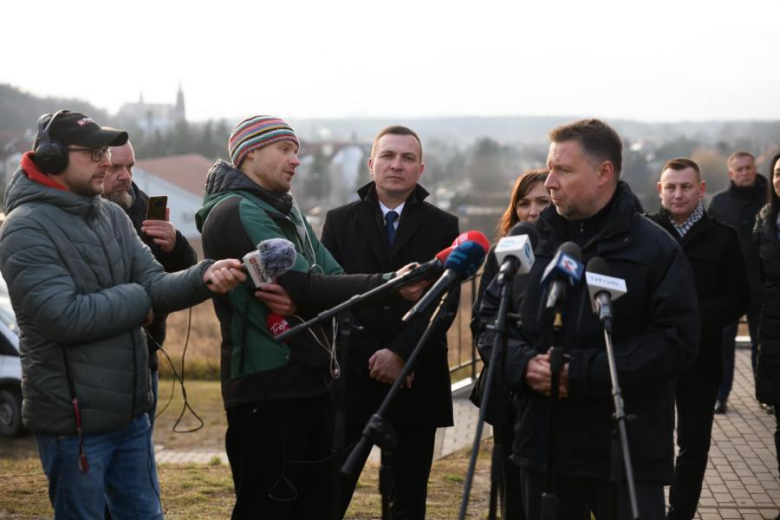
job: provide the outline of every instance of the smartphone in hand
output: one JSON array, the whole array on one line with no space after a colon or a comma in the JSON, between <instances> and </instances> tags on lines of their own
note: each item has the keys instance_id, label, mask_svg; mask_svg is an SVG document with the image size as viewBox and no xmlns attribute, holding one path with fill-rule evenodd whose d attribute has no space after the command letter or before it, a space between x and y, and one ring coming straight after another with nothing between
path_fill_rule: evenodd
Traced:
<instances>
[{"instance_id":1,"label":"smartphone in hand","mask_svg":"<svg viewBox=\"0 0 780 520\"><path fill-rule=\"evenodd\" d=\"M148 199L147 205L146 218L148 220L159 220L163 221L167 220L166 218L167 196L153 196Z\"/></svg>"}]
</instances>

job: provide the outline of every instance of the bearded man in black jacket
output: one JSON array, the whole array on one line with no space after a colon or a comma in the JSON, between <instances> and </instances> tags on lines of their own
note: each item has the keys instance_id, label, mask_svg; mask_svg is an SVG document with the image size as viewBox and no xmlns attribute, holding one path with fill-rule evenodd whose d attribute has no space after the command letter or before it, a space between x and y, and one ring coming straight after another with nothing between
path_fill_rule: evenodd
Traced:
<instances>
[{"instance_id":1,"label":"bearded man in black jacket","mask_svg":"<svg viewBox=\"0 0 780 520\"><path fill-rule=\"evenodd\" d=\"M619 519L632 518L625 483L613 488L610 462L613 454L613 414L612 387L602 326L593 311L585 280L568 287L559 333L554 338L552 313L544 310L548 290L540 283L545 269L563 242L572 241L580 246L584 263L599 256L610 266L612 276L625 280L627 292L613 303L612 337L617 373L628 415L635 418L628 424L628 436L641 518L663 518L665 511L663 486L672 481L675 378L694 361L699 338L698 312L691 268L675 239L636 211L635 199L628 185L619 180L622 163L622 142L616 131L602 121L590 119L555 128L550 134L551 143L547 163L550 172L544 186L550 191L553 205L545 210L535 223L540 239L535 251L536 261L528 275L514 277L512 313L520 318L510 320L506 372L507 387L512 390L517 411L512 461L519 466L522 498L528 520L539 520L546 473L553 472L558 519L583 518L611 518L614 498L618 498ZM554 432L549 431L551 374L549 347L555 339L567 357L560 375ZM493 284L486 291L480 311L481 319L491 319L497 308L497 285ZM481 335L478 345L488 356L493 347L492 332ZM553 468L547 466L550 434L555 435Z\"/></svg>"},{"instance_id":2,"label":"bearded man in black jacket","mask_svg":"<svg viewBox=\"0 0 780 520\"><path fill-rule=\"evenodd\" d=\"M156 260L161 264L166 272L171 273L184 270L197 263L197 254L184 236L167 220L150 220L146 218L148 197L132 180L132 176L135 159L134 149L129 141L122 146L110 148L110 158L111 164L106 172L103 187L103 196L121 206L130 218L138 235L149 247ZM149 367L152 373L153 407L149 414L152 425L155 417L158 392L158 366L157 351L162 347L166 337L166 326L167 314L157 314L145 328L149 353Z\"/></svg>"},{"instance_id":3,"label":"bearded man in black jacket","mask_svg":"<svg viewBox=\"0 0 780 520\"><path fill-rule=\"evenodd\" d=\"M701 336L696 362L678 378L676 395L677 417L677 441L679 452L676 460L673 483L670 489L668 519L692 519L695 515L702 487L710 444L716 397L723 373L721 351L723 328L740 316L749 305L750 297L745 268L737 234L734 229L707 215L702 203L706 188L697 164L688 158L677 158L666 162L657 186L661 201L660 212L648 216L667 231L678 241L691 265L694 276L701 320Z\"/></svg>"}]
</instances>

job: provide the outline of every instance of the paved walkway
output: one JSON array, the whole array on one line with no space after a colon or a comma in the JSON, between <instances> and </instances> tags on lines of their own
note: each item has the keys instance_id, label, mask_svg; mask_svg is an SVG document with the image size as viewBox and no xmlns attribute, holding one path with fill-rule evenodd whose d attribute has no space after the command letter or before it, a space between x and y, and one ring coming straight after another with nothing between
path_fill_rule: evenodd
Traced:
<instances>
[{"instance_id":1,"label":"paved walkway","mask_svg":"<svg viewBox=\"0 0 780 520\"><path fill-rule=\"evenodd\" d=\"M741 347L737 352L735 380L727 415L716 416L709 464L697 518L703 520L730 519L774 519L780 512L780 482L774 445L775 418L763 412L753 397L753 380L751 372L749 350ZM435 450L436 458L442 457L473 443L479 410L468 401L468 392L456 392L454 400L455 427L438 430ZM226 454L219 451L180 452L156 449L158 463L213 463L216 457L227 464ZM490 426L486 425L483 437L491 434ZM378 452L372 455L378 462Z\"/></svg>"}]
</instances>

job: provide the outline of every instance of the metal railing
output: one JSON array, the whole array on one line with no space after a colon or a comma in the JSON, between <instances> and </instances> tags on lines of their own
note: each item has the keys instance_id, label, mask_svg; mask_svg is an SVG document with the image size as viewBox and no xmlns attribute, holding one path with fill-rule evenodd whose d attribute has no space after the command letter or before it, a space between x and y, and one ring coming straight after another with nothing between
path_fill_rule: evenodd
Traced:
<instances>
[{"instance_id":1,"label":"metal railing","mask_svg":"<svg viewBox=\"0 0 780 520\"><path fill-rule=\"evenodd\" d=\"M470 377L472 381L476 379L482 361L477 354L476 345L472 337L470 326L474 301L476 300L478 281L481 276L481 271L473 277L462 283L458 313L447 334L449 353L449 366L452 383Z\"/></svg>"}]
</instances>

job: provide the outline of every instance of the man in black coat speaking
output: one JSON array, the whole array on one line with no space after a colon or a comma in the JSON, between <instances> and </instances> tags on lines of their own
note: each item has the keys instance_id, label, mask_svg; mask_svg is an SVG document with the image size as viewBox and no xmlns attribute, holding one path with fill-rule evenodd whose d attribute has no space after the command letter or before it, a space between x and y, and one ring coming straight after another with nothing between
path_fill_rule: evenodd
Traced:
<instances>
[{"instance_id":1,"label":"man in black coat speaking","mask_svg":"<svg viewBox=\"0 0 780 520\"><path fill-rule=\"evenodd\" d=\"M449 246L459 233L457 218L424 201L429 193L418 183L424 169L421 141L415 132L403 126L391 126L380 131L374 141L368 164L373 180L358 190L360 200L329 211L326 216L321 241L348 274L394 271L411 262L422 262L432 259L437 252ZM424 519L427 494L427 483L432 461L436 428L453 424L445 328L431 336L414 368L414 376L397 396L386 418L399 434L399 444L393 451L393 476L390 503L391 519ZM429 312L420 316L406 327L400 320L413 303L399 298L390 304L363 307L354 312L361 329L353 334L348 347L346 402L346 447L355 443L372 414L376 412L392 383L396 380L428 322ZM343 484L342 503L346 511L359 475L347 477Z\"/></svg>"},{"instance_id":2,"label":"man in black coat speaking","mask_svg":"<svg viewBox=\"0 0 780 520\"><path fill-rule=\"evenodd\" d=\"M696 360L690 368L681 374L677 384L677 442L680 449L676 461L673 484L670 489L668 519L693 519L696 512L708 458L716 397L723 373L721 350L723 328L740 316L749 305L750 295L744 262L737 233L734 229L709 216L702 205L706 184L702 179L698 165L688 158L677 158L666 162L657 186L661 201L661 210L648 216L672 235L681 246L692 267L698 299L701 322L701 338Z\"/></svg>"},{"instance_id":3,"label":"man in black coat speaking","mask_svg":"<svg viewBox=\"0 0 780 520\"><path fill-rule=\"evenodd\" d=\"M618 497L620 519L632 517L624 482L613 495L611 464L614 425L612 387L602 326L594 313L585 279L570 286L563 307L560 333L553 336L552 312L542 312L548 292L541 282L545 269L561 245L569 240L580 246L584 263L599 256L611 269L611 276L624 280L628 291L613 303L612 333L617 373L629 420L627 431L641 518L664 518L663 486L672 480L675 382L678 375L693 362L700 337L695 289L690 266L674 239L638 212L629 185L619 180L622 163L622 142L616 131L601 121L589 118L556 128L550 132L551 143L547 163L550 172L545 184L550 191L553 205L544 211L536 223L540 240L535 250L536 260L529 274L514 277L513 317L510 321L506 378L517 408L512 461L519 466L522 498L528 520L539 520L546 473L552 471L558 519L611 517L613 498ZM549 432L551 373L549 348L553 341L565 351L565 362L561 371L554 431ZM497 307L497 285L488 287L480 311L481 319L489 319ZM482 334L478 346L489 354L493 344L492 333ZM554 467L548 467L549 436L554 435Z\"/></svg>"}]
</instances>

